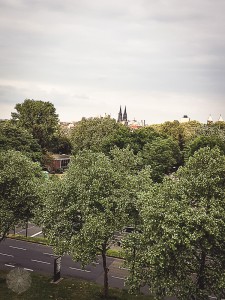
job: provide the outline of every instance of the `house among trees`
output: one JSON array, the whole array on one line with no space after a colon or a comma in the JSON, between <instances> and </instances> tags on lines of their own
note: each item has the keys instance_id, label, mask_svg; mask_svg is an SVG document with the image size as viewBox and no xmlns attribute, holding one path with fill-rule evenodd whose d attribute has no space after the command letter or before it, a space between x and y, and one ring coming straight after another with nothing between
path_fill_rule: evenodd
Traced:
<instances>
[{"instance_id":1,"label":"house among trees","mask_svg":"<svg viewBox=\"0 0 225 300\"><path fill-rule=\"evenodd\" d=\"M52 154L51 156L51 160L48 162L46 166L49 172L62 172L67 168L70 161L70 155L62 154Z\"/></svg>"}]
</instances>

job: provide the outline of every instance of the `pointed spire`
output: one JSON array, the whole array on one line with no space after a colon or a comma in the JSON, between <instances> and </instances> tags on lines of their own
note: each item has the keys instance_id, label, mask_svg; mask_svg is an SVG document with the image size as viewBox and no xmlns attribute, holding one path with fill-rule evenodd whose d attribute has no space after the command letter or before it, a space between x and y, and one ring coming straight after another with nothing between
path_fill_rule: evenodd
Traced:
<instances>
[{"instance_id":1,"label":"pointed spire","mask_svg":"<svg viewBox=\"0 0 225 300\"><path fill-rule=\"evenodd\" d=\"M120 109L118 114L118 118L117 122L122 122L122 110L120 105Z\"/></svg>"},{"instance_id":2,"label":"pointed spire","mask_svg":"<svg viewBox=\"0 0 225 300\"><path fill-rule=\"evenodd\" d=\"M124 110L123 117L123 121L126 122L127 122L127 118L126 105Z\"/></svg>"},{"instance_id":3,"label":"pointed spire","mask_svg":"<svg viewBox=\"0 0 225 300\"><path fill-rule=\"evenodd\" d=\"M211 115L210 113L208 120L207 119L207 124L212 124L213 122L213 120Z\"/></svg>"},{"instance_id":4,"label":"pointed spire","mask_svg":"<svg viewBox=\"0 0 225 300\"><path fill-rule=\"evenodd\" d=\"M218 121L221 122L223 122L224 121L221 115L221 113Z\"/></svg>"}]
</instances>

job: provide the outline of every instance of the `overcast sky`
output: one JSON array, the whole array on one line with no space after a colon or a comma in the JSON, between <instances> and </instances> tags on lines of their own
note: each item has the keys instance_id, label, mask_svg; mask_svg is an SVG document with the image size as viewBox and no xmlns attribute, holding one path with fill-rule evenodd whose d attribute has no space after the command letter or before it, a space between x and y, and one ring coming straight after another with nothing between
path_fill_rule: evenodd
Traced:
<instances>
[{"instance_id":1,"label":"overcast sky","mask_svg":"<svg viewBox=\"0 0 225 300\"><path fill-rule=\"evenodd\" d=\"M128 119L145 120L149 124L180 119L185 113L193 120L205 122L211 113L214 120L218 120L220 114L225 118L225 0L0 0L0 118L9 118L16 104L27 98L53 102L61 121L77 121L81 118L109 114L116 119L120 106L127 106Z\"/></svg>"}]
</instances>

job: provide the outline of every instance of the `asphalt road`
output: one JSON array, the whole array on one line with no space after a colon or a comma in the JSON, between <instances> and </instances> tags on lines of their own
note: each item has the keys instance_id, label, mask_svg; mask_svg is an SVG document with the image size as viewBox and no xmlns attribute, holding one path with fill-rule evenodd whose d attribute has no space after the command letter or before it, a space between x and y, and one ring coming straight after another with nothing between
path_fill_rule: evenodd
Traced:
<instances>
[{"instance_id":1,"label":"asphalt road","mask_svg":"<svg viewBox=\"0 0 225 300\"><path fill-rule=\"evenodd\" d=\"M48 274L53 276L54 264L54 256L51 247L39 244L32 243L11 239L6 239L0 243L0 268L9 270L16 267L20 267L32 272L34 271L40 273ZM73 261L70 256L66 255L62 257L61 270L61 277L75 277L94 281L102 285L103 283L103 270L101 257L99 256L97 261L89 265L82 269L81 264ZM114 258L108 257L109 279L109 284L111 287L124 288L124 280L128 273L128 271L123 266L123 260Z\"/></svg>"}]
</instances>

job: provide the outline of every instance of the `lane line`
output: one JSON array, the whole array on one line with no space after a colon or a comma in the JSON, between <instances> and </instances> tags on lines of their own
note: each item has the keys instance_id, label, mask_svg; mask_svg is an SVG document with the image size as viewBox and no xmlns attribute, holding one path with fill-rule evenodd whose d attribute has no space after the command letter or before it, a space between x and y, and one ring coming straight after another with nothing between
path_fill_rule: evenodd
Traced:
<instances>
[{"instance_id":1,"label":"lane line","mask_svg":"<svg viewBox=\"0 0 225 300\"><path fill-rule=\"evenodd\" d=\"M125 280L125 278L114 276L111 275L111 277L115 278L116 279Z\"/></svg>"},{"instance_id":2,"label":"lane line","mask_svg":"<svg viewBox=\"0 0 225 300\"><path fill-rule=\"evenodd\" d=\"M11 248L21 250L25 250L23 251L27 250L27 249L19 247L13 246L8 246Z\"/></svg>"},{"instance_id":3,"label":"lane line","mask_svg":"<svg viewBox=\"0 0 225 300\"><path fill-rule=\"evenodd\" d=\"M42 261L36 260L31 259L31 261L45 264L50 264L52 263Z\"/></svg>"},{"instance_id":4,"label":"lane line","mask_svg":"<svg viewBox=\"0 0 225 300\"><path fill-rule=\"evenodd\" d=\"M24 270L31 271L33 271L33 269L25 268L24 269Z\"/></svg>"},{"instance_id":5,"label":"lane line","mask_svg":"<svg viewBox=\"0 0 225 300\"><path fill-rule=\"evenodd\" d=\"M10 257L14 257L15 256L7 254L1 253L0 254L1 255Z\"/></svg>"},{"instance_id":6,"label":"lane line","mask_svg":"<svg viewBox=\"0 0 225 300\"><path fill-rule=\"evenodd\" d=\"M73 267L69 267L70 269L84 272L90 272L92 271L82 269L74 268Z\"/></svg>"},{"instance_id":7,"label":"lane line","mask_svg":"<svg viewBox=\"0 0 225 300\"><path fill-rule=\"evenodd\" d=\"M34 237L42 233L42 231L36 233L32 235L30 236L33 237Z\"/></svg>"},{"instance_id":8,"label":"lane line","mask_svg":"<svg viewBox=\"0 0 225 300\"><path fill-rule=\"evenodd\" d=\"M54 254L48 253L42 253L45 255L54 256Z\"/></svg>"},{"instance_id":9,"label":"lane line","mask_svg":"<svg viewBox=\"0 0 225 300\"><path fill-rule=\"evenodd\" d=\"M16 266L12 265L6 264L4 265L10 267L14 268Z\"/></svg>"}]
</instances>

